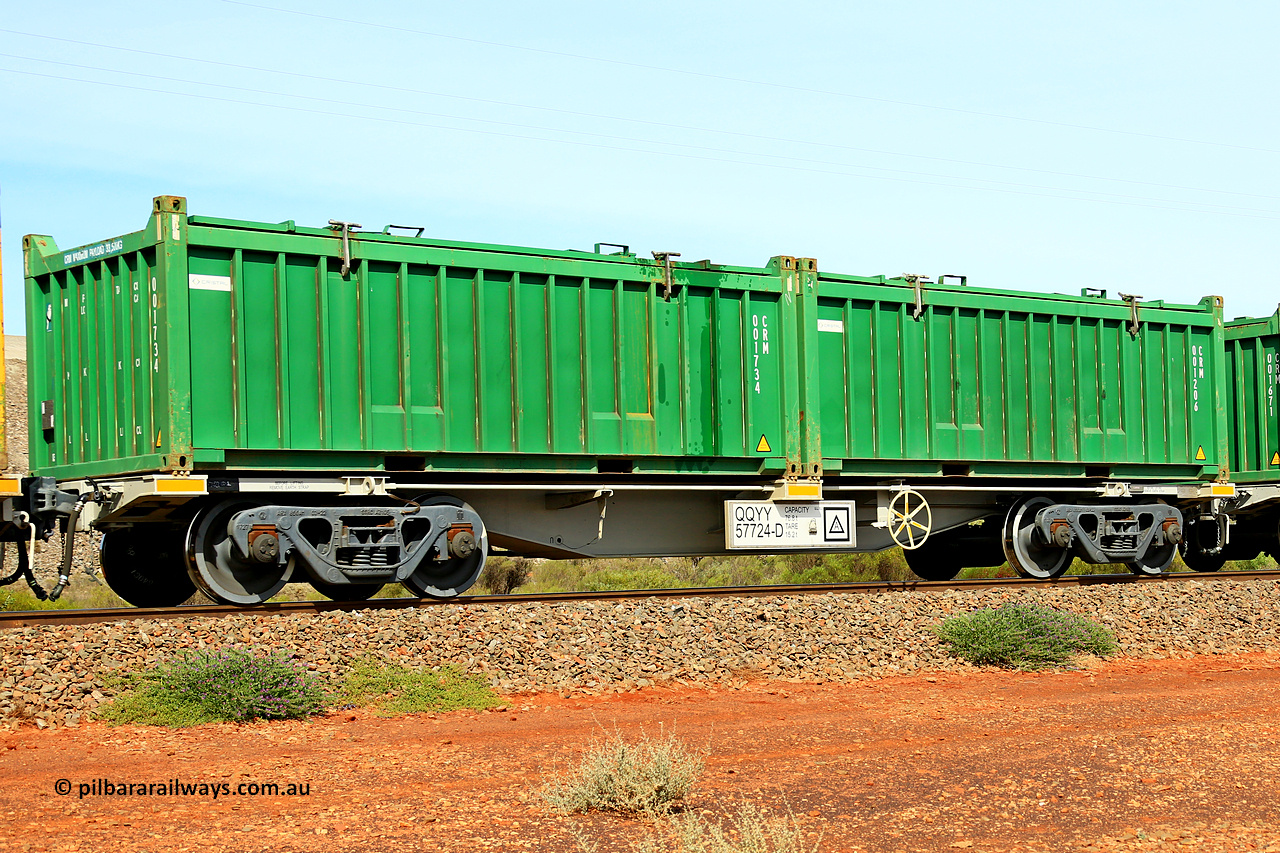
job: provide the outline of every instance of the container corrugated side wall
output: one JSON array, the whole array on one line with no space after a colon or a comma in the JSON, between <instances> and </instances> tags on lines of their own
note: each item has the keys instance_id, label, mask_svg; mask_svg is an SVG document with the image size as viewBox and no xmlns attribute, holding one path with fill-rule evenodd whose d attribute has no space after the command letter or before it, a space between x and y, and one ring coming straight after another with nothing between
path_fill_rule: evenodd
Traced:
<instances>
[{"instance_id":1,"label":"container corrugated side wall","mask_svg":"<svg viewBox=\"0 0 1280 853\"><path fill-rule=\"evenodd\" d=\"M100 474L160 468L170 439L168 420L161 414L169 409L168 372L161 367L168 355L161 352L158 289L165 275L157 244L145 245L141 232L120 239L129 244L101 257L78 258L83 249L67 252L54 271L28 276L27 315L30 453L34 472L56 476ZM54 427L42 429L41 402L52 401Z\"/></svg>"},{"instance_id":2,"label":"container corrugated side wall","mask_svg":"<svg viewBox=\"0 0 1280 853\"><path fill-rule=\"evenodd\" d=\"M50 237L30 237L26 243L32 464L39 473L64 479L199 467L286 470L450 470L702 472L756 475L783 471L796 450L787 442L786 425L797 419L801 380L787 354L797 349L794 308L783 296L784 286L795 287L795 259L781 258L766 269L680 264L672 272L676 292L666 300L662 265L638 258L355 235L351 273L341 273L341 239L330 230L187 217L183 198L159 196L144 230L63 252ZM52 401L55 427L41 429L40 404Z\"/></svg>"},{"instance_id":3,"label":"container corrugated side wall","mask_svg":"<svg viewBox=\"0 0 1280 853\"><path fill-rule=\"evenodd\" d=\"M823 280L818 311L822 389L822 443L824 455L839 461L844 473L911 470L940 474L943 463L956 463L958 473L1017 475L1029 473L1129 477L1214 477L1226 463L1225 422L1217 397L1222 369L1220 312L1213 301L1183 308L1141 307L1138 336L1129 334L1130 308L1115 303L944 287L930 288L919 319L914 319L913 289L905 285L877 287Z\"/></svg>"},{"instance_id":4,"label":"container corrugated side wall","mask_svg":"<svg viewBox=\"0 0 1280 853\"><path fill-rule=\"evenodd\" d=\"M310 466L327 464L308 450L423 455L426 468L590 471L599 457L627 457L637 470L758 473L764 460L781 456L787 380L780 365L789 342L779 274L766 269L679 269L677 294L664 300L657 268L626 258L566 256L428 244L424 241L356 235L351 273L342 275L334 234L281 233L192 222L188 251L192 354L192 411L197 460L221 452L228 467ZM760 435L774 436L768 451L759 450Z\"/></svg>"},{"instance_id":5,"label":"container corrugated side wall","mask_svg":"<svg viewBox=\"0 0 1280 853\"><path fill-rule=\"evenodd\" d=\"M1231 436L1231 467L1234 478L1247 482L1280 480L1280 421L1277 414L1277 396L1280 391L1280 312L1269 318L1235 320L1226 324L1227 384L1229 391L1228 419Z\"/></svg>"}]
</instances>

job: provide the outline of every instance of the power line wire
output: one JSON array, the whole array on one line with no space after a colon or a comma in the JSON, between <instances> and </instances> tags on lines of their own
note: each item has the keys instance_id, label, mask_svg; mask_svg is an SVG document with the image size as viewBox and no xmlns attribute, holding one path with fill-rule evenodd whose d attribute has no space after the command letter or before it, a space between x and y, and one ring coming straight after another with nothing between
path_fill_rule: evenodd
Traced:
<instances>
[{"instance_id":1,"label":"power line wire","mask_svg":"<svg viewBox=\"0 0 1280 853\"><path fill-rule=\"evenodd\" d=\"M771 81L717 74L610 58L487 40L327 15L236 0L220 0L228 4L352 25L451 40L462 42L645 70L815 94L853 99L1013 121L1198 145L1219 147L1267 153L1280 153L1280 150L1207 140L1180 137L1092 125L1088 125L879 97L835 90L828 90Z\"/></svg>"},{"instance_id":2,"label":"power line wire","mask_svg":"<svg viewBox=\"0 0 1280 853\"><path fill-rule=\"evenodd\" d=\"M1065 191L1150 202L1190 204L1205 207L1261 213L1271 213L1275 211L1206 202L1157 198L1084 189L1047 186L975 177L906 170L783 155L608 134L430 112L405 108L267 90L260 87L246 87L137 72L3 53L0 57L39 62L90 71L99 71L173 83L203 86L275 97L299 99L337 106L377 109L406 114L554 133L564 133L622 142L668 146L718 154L768 158L812 165L862 169L921 177L961 180L1038 190Z\"/></svg>"},{"instance_id":3,"label":"power line wire","mask_svg":"<svg viewBox=\"0 0 1280 853\"><path fill-rule=\"evenodd\" d=\"M968 160L880 149L789 137L770 136L721 128L695 126L616 115L528 104L515 101L504 101L447 92L440 92L337 77L329 77L255 65L246 65L224 61L172 54L115 45L106 45L95 42L22 31L0 27L0 32L83 46L167 59L172 59L215 66L310 80L320 82L371 88L393 92L399 92L494 105L590 118L703 133L714 133L760 141L790 143L790 145L805 145L843 151L855 151L861 154L875 154L919 160L923 160L992 169L1001 169L1062 177L1131 184L1137 186L1194 192L1210 192L1216 194L1274 201L1280 201L1280 196L1269 196L1262 193L1229 190L1150 181L1138 181L1132 178L1118 178L1101 175L1037 168L975 160Z\"/></svg>"},{"instance_id":4,"label":"power line wire","mask_svg":"<svg viewBox=\"0 0 1280 853\"><path fill-rule=\"evenodd\" d=\"M297 112L323 116L380 122L405 126L420 127L557 144L698 160L736 165L743 165L799 172L992 192L1007 194L1089 202L1191 213L1204 213L1254 219L1280 220L1280 216L1270 216L1176 205L1196 202L1177 202L1162 204L1151 204L1102 198L1094 198L930 181L779 164L740 160L571 140L558 139L410 121L379 116L358 115L296 106L263 103L188 92L179 92L14 69L0 68L0 72L189 98ZM1077 190L1063 190L1063 192L1089 192Z\"/></svg>"},{"instance_id":5,"label":"power line wire","mask_svg":"<svg viewBox=\"0 0 1280 853\"><path fill-rule=\"evenodd\" d=\"M404 93L447 98L457 100L665 128L726 135L763 141L802 145L987 168L991 168L1175 190L1210 193L1280 201L1280 196L1096 175L980 161L915 154L812 140L773 136L701 126L681 124L484 98L283 70L118 46L0 28L0 32L90 47L262 73ZM72 66L126 73L132 73L90 66ZM38 58L36 61L55 62Z\"/></svg>"}]
</instances>

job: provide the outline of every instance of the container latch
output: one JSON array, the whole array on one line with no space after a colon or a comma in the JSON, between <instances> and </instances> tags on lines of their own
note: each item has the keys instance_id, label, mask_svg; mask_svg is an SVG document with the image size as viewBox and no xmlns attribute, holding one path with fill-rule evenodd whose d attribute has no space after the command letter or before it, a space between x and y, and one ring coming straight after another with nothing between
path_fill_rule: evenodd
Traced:
<instances>
[{"instance_id":1,"label":"container latch","mask_svg":"<svg viewBox=\"0 0 1280 853\"><path fill-rule=\"evenodd\" d=\"M363 226L357 223L334 220L329 220L329 225L335 230L341 230L342 248L342 258L343 262L341 271L342 276L347 276L350 270L351 264L351 258L349 237L351 229L357 229Z\"/></svg>"},{"instance_id":2,"label":"container latch","mask_svg":"<svg viewBox=\"0 0 1280 853\"><path fill-rule=\"evenodd\" d=\"M1130 305L1131 313L1130 333L1132 337L1136 338L1139 330L1139 319L1138 314L1139 310L1138 301L1143 298L1142 296L1122 293L1118 293L1119 297Z\"/></svg>"},{"instance_id":3,"label":"container latch","mask_svg":"<svg viewBox=\"0 0 1280 853\"><path fill-rule=\"evenodd\" d=\"M904 274L903 279L913 287L914 295L914 305L912 317L916 320L920 319L923 312L923 284L934 282L927 276L912 274Z\"/></svg>"},{"instance_id":4,"label":"container latch","mask_svg":"<svg viewBox=\"0 0 1280 853\"><path fill-rule=\"evenodd\" d=\"M665 300L669 302L670 300L673 287L673 279L672 258L681 256L680 252L663 252L656 251L652 252L654 259L663 262L663 273L664 295Z\"/></svg>"}]
</instances>

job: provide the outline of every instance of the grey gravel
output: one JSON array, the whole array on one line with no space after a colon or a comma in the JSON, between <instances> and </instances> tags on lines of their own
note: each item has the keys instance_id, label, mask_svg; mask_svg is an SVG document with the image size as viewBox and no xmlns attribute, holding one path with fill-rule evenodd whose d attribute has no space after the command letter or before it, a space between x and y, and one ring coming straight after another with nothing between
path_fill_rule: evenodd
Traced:
<instances>
[{"instance_id":1,"label":"grey gravel","mask_svg":"<svg viewBox=\"0 0 1280 853\"><path fill-rule=\"evenodd\" d=\"M140 620L91 625L12 629L0 633L0 720L32 719L43 725L74 724L115 693L116 676L171 660L184 651L233 647L291 655L327 680L338 680L353 660L369 655L413 667L453 666L483 676L501 693L544 691L602 693L662 684L743 686L749 681L843 682L931 670L975 671L944 652L931 631L945 616L1014 599L1034 601L1090 617L1113 629L1124 657L1151 658L1280 649L1280 584L1267 580L1223 580L1202 582L1029 589L731 598L647 599L619 602L489 605L443 605L420 609L275 616L248 613L222 619Z\"/></svg>"},{"instance_id":2,"label":"grey gravel","mask_svg":"<svg viewBox=\"0 0 1280 853\"><path fill-rule=\"evenodd\" d=\"M1280 649L1280 586L1275 581L1223 581L1078 588L894 593L874 595L785 596L757 599L648 599L620 603L447 605L421 609L278 616L248 614L220 619L136 620L85 626L57 626L0 631L0 720L30 720L41 726L76 724L117 692L118 675L145 669L189 651L233 646L292 655L324 678L337 680L353 660L368 654L413 667L455 666L484 676L499 691L607 692L663 684L743 685L750 680L842 682L929 670L974 670L944 653L931 631L945 616L1014 599L1031 600L1094 618L1115 632L1123 656L1145 658ZM6 413L11 473L26 472L27 458L25 361L8 357ZM57 534L36 560L36 575L47 588L54 583L62 548ZM97 566L97 536L78 536L74 578L81 584L85 566Z\"/></svg>"}]
</instances>

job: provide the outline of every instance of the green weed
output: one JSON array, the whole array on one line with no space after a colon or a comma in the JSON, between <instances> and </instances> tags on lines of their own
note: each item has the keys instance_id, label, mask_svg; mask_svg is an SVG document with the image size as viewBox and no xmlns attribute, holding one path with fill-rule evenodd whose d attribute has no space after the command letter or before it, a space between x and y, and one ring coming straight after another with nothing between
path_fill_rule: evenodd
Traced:
<instances>
[{"instance_id":1,"label":"green weed","mask_svg":"<svg viewBox=\"0 0 1280 853\"><path fill-rule=\"evenodd\" d=\"M326 695L319 681L294 661L277 655L260 656L241 649L185 654L178 660L133 677L124 693L99 711L98 718L114 724L137 724L181 727L216 721L242 722L257 719L292 719L318 714L325 709Z\"/></svg>"},{"instance_id":2,"label":"green weed","mask_svg":"<svg viewBox=\"0 0 1280 853\"><path fill-rule=\"evenodd\" d=\"M955 655L976 664L993 665L1022 670L1035 670L1066 664L1074 655L1084 653L1107 656L1118 651L1114 636L1104 627L1085 618L1033 603L1011 602L951 617L935 629L940 641Z\"/></svg>"},{"instance_id":3,"label":"green weed","mask_svg":"<svg viewBox=\"0 0 1280 853\"><path fill-rule=\"evenodd\" d=\"M502 701L483 679L464 674L451 667L444 667L437 670L416 670L367 657L355 663L347 675L341 693L347 703L373 707L388 715L440 712L465 708L482 709L501 705Z\"/></svg>"},{"instance_id":4,"label":"green weed","mask_svg":"<svg viewBox=\"0 0 1280 853\"><path fill-rule=\"evenodd\" d=\"M586 591L659 589L683 588L688 585L673 575L659 569L629 570L618 570L605 568L588 574L583 577L580 589Z\"/></svg>"}]
</instances>

